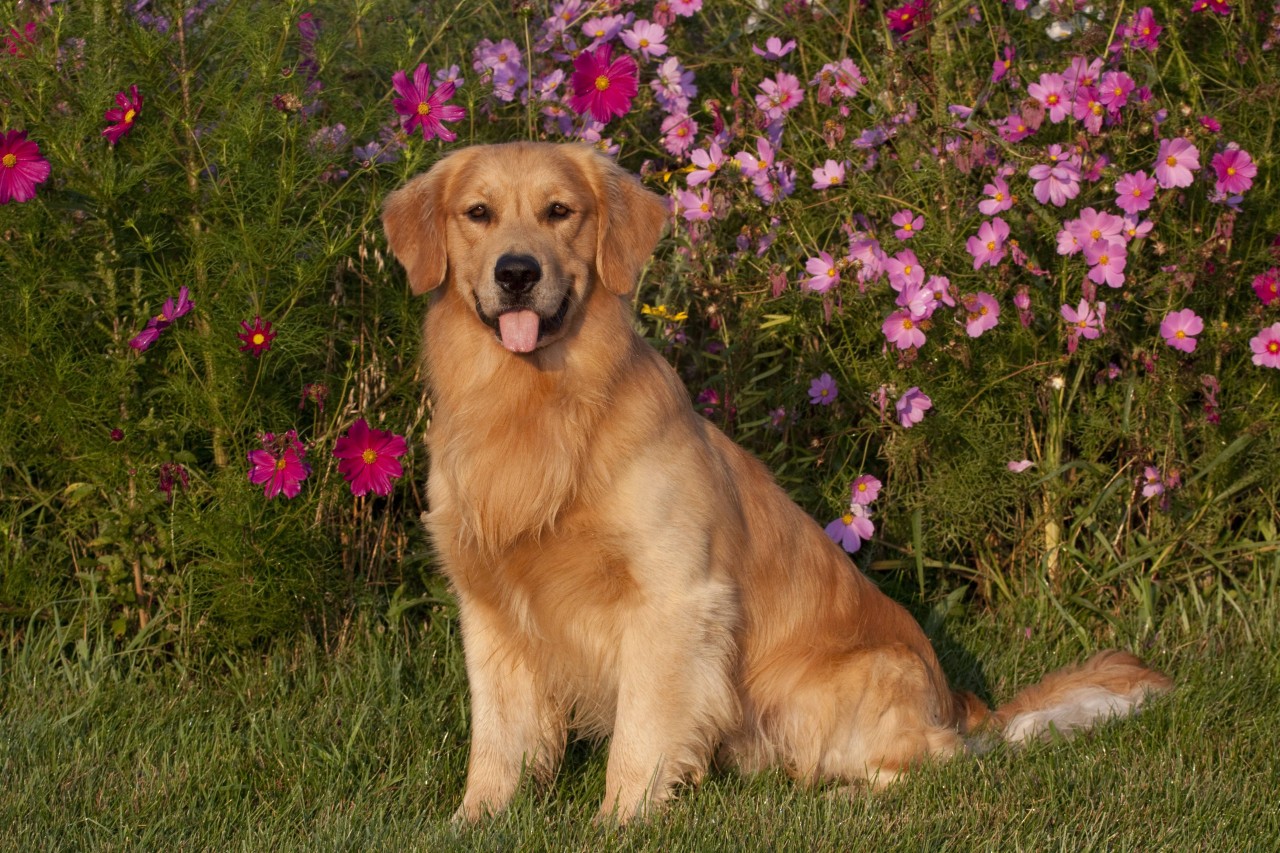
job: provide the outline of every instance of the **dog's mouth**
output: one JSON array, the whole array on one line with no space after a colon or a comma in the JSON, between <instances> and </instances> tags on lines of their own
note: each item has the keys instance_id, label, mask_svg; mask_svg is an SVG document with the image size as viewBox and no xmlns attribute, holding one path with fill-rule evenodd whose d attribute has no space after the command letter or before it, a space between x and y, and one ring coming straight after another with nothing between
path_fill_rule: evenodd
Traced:
<instances>
[{"instance_id":1,"label":"dog's mouth","mask_svg":"<svg viewBox=\"0 0 1280 853\"><path fill-rule=\"evenodd\" d=\"M494 330L499 340L506 349L514 353L528 353L533 351L547 338L557 333L562 328L569 310L572 294L568 292L556 312L547 318L530 309L514 307L494 316L486 314L476 299L476 313L484 323Z\"/></svg>"}]
</instances>

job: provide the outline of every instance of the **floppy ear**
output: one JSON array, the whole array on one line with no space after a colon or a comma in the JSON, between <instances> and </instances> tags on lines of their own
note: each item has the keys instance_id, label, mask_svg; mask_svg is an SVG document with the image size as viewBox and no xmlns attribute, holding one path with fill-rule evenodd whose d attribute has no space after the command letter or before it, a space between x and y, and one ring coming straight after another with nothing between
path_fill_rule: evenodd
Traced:
<instances>
[{"instance_id":1,"label":"floppy ear","mask_svg":"<svg viewBox=\"0 0 1280 853\"><path fill-rule=\"evenodd\" d=\"M599 277L608 290L619 295L630 294L643 267L663 233L668 217L667 209L661 197L643 188L638 179L624 170L604 155L597 152L594 156L596 180L595 193L599 211L596 266Z\"/></svg>"},{"instance_id":2,"label":"floppy ear","mask_svg":"<svg viewBox=\"0 0 1280 853\"><path fill-rule=\"evenodd\" d=\"M418 176L388 196L383 207L382 220L390 248L405 268L412 291L416 296L431 290L444 283L447 270L447 260L444 215L442 201L448 159L436 163L427 173Z\"/></svg>"}]
</instances>

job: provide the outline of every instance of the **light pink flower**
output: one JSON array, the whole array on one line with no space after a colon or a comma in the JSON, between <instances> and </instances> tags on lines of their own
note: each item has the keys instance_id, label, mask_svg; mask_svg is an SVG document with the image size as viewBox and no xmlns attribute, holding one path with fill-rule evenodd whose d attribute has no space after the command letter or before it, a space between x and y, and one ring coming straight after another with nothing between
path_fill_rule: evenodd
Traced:
<instances>
[{"instance_id":1,"label":"light pink flower","mask_svg":"<svg viewBox=\"0 0 1280 853\"><path fill-rule=\"evenodd\" d=\"M813 181L812 188L816 190L823 190L843 184L845 177L846 167L843 163L828 159L823 166L815 168L812 172Z\"/></svg>"},{"instance_id":2,"label":"light pink flower","mask_svg":"<svg viewBox=\"0 0 1280 853\"><path fill-rule=\"evenodd\" d=\"M1164 188L1187 187L1193 182L1193 173L1200 168L1198 149L1187 139L1181 137L1161 140L1155 166L1155 177L1160 186Z\"/></svg>"},{"instance_id":3,"label":"light pink flower","mask_svg":"<svg viewBox=\"0 0 1280 853\"><path fill-rule=\"evenodd\" d=\"M774 79L766 79L760 83L761 93L754 98L757 106L769 119L779 119L803 101L803 92L798 78L785 72L779 72Z\"/></svg>"},{"instance_id":4,"label":"light pink flower","mask_svg":"<svg viewBox=\"0 0 1280 853\"><path fill-rule=\"evenodd\" d=\"M1099 284L1104 283L1113 288L1121 287L1125 281L1124 270L1128 258L1124 240L1114 239L1105 241L1099 241L1085 248L1086 261L1092 266L1088 274L1089 280Z\"/></svg>"},{"instance_id":5,"label":"light pink flower","mask_svg":"<svg viewBox=\"0 0 1280 853\"><path fill-rule=\"evenodd\" d=\"M1183 352L1190 353L1195 351L1197 344L1196 336L1203 331L1204 325L1202 319L1189 308L1171 312L1165 316L1160 326L1160 334L1169 346Z\"/></svg>"},{"instance_id":6,"label":"light pink flower","mask_svg":"<svg viewBox=\"0 0 1280 853\"><path fill-rule=\"evenodd\" d=\"M1150 207L1156 188L1156 179L1148 177L1144 170L1122 175L1115 185L1115 191L1117 195L1116 203L1118 207L1130 215L1134 215Z\"/></svg>"},{"instance_id":7,"label":"light pink flower","mask_svg":"<svg viewBox=\"0 0 1280 853\"><path fill-rule=\"evenodd\" d=\"M1013 199L1007 184L1002 177L996 176L991 183L984 186L983 193L989 197L978 203L978 210L985 215L991 216L1004 211L1012 207Z\"/></svg>"},{"instance_id":8,"label":"light pink flower","mask_svg":"<svg viewBox=\"0 0 1280 853\"><path fill-rule=\"evenodd\" d=\"M977 234L968 238L966 246L973 259L973 267L975 271L985 264L995 267L1002 261L1006 254L1004 244L1010 233L1008 225L1002 218L997 217L993 220L983 222L980 226Z\"/></svg>"},{"instance_id":9,"label":"light pink flower","mask_svg":"<svg viewBox=\"0 0 1280 853\"><path fill-rule=\"evenodd\" d=\"M638 20L630 29L624 30L621 34L621 40L630 49L640 52L645 58L649 58L665 55L669 47L665 44L666 34L665 28L658 24L643 20Z\"/></svg>"},{"instance_id":10,"label":"light pink flower","mask_svg":"<svg viewBox=\"0 0 1280 853\"><path fill-rule=\"evenodd\" d=\"M839 285L840 275L836 263L831 255L824 251L820 251L818 256L809 258L806 264L806 271L811 275L802 281L802 288L813 292L824 293Z\"/></svg>"},{"instance_id":11,"label":"light pink flower","mask_svg":"<svg viewBox=\"0 0 1280 853\"><path fill-rule=\"evenodd\" d=\"M875 476L863 474L856 478L851 485L851 504L867 506L878 497L882 484Z\"/></svg>"},{"instance_id":12,"label":"light pink flower","mask_svg":"<svg viewBox=\"0 0 1280 853\"><path fill-rule=\"evenodd\" d=\"M923 228L925 219L907 208L894 214L891 218L891 222L898 227L894 235L901 240L906 240L911 238Z\"/></svg>"},{"instance_id":13,"label":"light pink flower","mask_svg":"<svg viewBox=\"0 0 1280 853\"><path fill-rule=\"evenodd\" d=\"M910 428L922 420L926 411L932 408L932 400L917 387L913 386L906 391L895 403L895 408L899 422L904 428ZM1276 329L1280 329L1279 323Z\"/></svg>"},{"instance_id":14,"label":"light pink flower","mask_svg":"<svg viewBox=\"0 0 1280 853\"><path fill-rule=\"evenodd\" d=\"M887 317L882 325L882 331L888 341L900 350L906 350L913 347L918 348L926 342L926 337L924 333L919 327L917 318L913 318L909 310L900 310L892 313Z\"/></svg>"},{"instance_id":15,"label":"light pink flower","mask_svg":"<svg viewBox=\"0 0 1280 853\"><path fill-rule=\"evenodd\" d=\"M1259 332L1259 334L1250 340L1250 345L1253 352L1252 360L1255 365L1280 369L1280 322L1277 322Z\"/></svg>"},{"instance_id":16,"label":"light pink flower","mask_svg":"<svg viewBox=\"0 0 1280 853\"><path fill-rule=\"evenodd\" d=\"M976 338L997 325L1000 312L999 304L993 296L983 291L966 297L963 301L967 315L966 324L966 333L971 337Z\"/></svg>"}]
</instances>

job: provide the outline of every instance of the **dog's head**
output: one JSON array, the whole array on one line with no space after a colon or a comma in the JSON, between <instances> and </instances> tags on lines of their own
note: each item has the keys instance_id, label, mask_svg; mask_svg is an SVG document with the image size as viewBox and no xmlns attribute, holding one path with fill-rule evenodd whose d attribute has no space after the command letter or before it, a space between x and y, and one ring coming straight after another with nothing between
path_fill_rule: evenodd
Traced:
<instances>
[{"instance_id":1,"label":"dog's head","mask_svg":"<svg viewBox=\"0 0 1280 853\"><path fill-rule=\"evenodd\" d=\"M383 221L391 249L405 267L414 293L424 293L445 284L475 310L477 320L492 328L501 344L514 353L527 353L558 341L593 286L601 286L621 296L629 293L666 224L666 209L658 196L643 189L637 180L591 146L541 143L516 143L466 148L448 156L389 196L383 210Z\"/></svg>"}]
</instances>

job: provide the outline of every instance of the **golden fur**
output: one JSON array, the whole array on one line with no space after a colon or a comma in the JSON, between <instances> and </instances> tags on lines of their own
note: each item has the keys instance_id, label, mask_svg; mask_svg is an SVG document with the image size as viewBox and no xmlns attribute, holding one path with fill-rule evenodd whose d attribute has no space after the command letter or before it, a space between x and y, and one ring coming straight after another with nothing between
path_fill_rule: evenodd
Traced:
<instances>
[{"instance_id":1,"label":"golden fur","mask_svg":"<svg viewBox=\"0 0 1280 853\"><path fill-rule=\"evenodd\" d=\"M963 736L980 725L999 726L1018 741L1133 710L1148 692L1167 689L1172 682L1124 652L1103 652L1082 667L1053 674L992 713L972 694L951 691L928 639L906 610L885 596L778 486L763 466L695 412L677 375L633 330L627 298L668 217L661 200L591 147L518 143L462 149L387 198L385 231L416 292L434 291L425 322L425 356L434 406L428 438L430 512L423 517L458 600L472 707L470 765L459 816L470 820L506 806L525 771L543 779L554 774L569 731L611 737L602 814L626 820L660 804L678 783L698 781L714 758L748 772L776 765L802 780L885 783L928 756L949 756L964 747ZM528 293L506 295L495 270L515 255L533 263L542 274ZM540 337L534 350L524 352L501 313L536 312Z\"/></svg>"}]
</instances>

